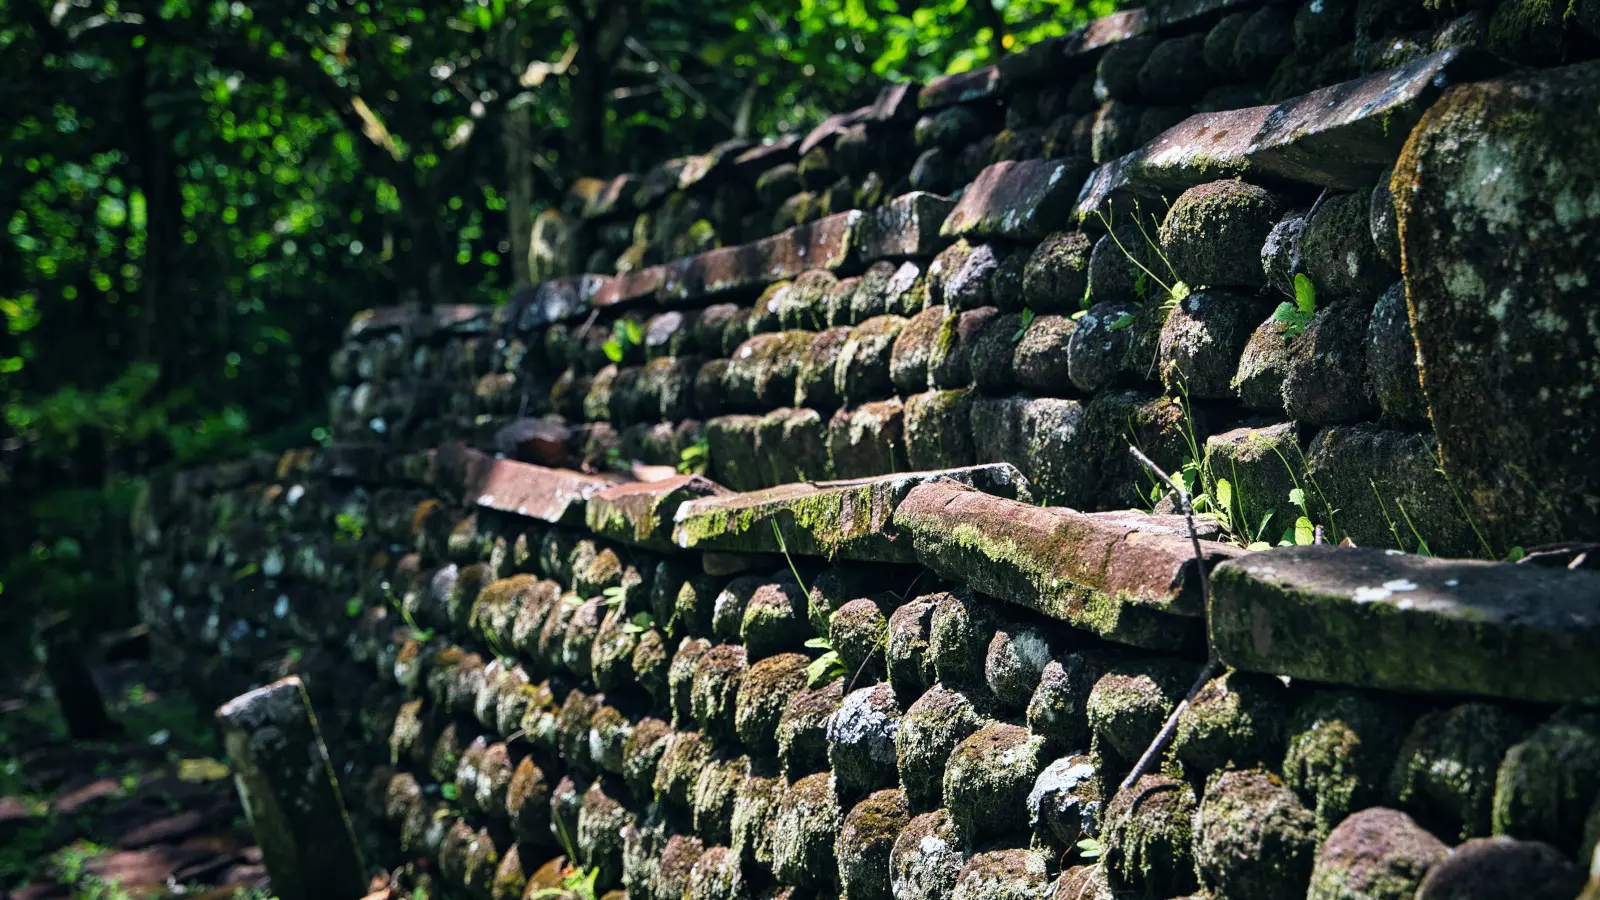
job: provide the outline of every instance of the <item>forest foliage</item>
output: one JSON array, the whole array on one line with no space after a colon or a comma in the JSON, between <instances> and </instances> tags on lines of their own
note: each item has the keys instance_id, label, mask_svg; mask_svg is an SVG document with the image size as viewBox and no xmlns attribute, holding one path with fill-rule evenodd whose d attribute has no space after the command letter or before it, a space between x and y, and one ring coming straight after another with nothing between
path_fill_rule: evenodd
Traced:
<instances>
[{"instance_id":1,"label":"forest foliage","mask_svg":"<svg viewBox=\"0 0 1600 900\"><path fill-rule=\"evenodd\" d=\"M0 629L12 634L41 608L94 610L103 622L131 618L131 569L125 521L140 476L167 467L325 440L326 360L350 315L362 308L405 301L498 303L528 274L516 225L555 204L575 177L632 170L724 140L801 131L828 113L868 103L882 83L968 69L1072 28L1101 10L1069 0L381 0L13 0L0 5L0 386L5 409L0 438Z\"/></svg>"}]
</instances>

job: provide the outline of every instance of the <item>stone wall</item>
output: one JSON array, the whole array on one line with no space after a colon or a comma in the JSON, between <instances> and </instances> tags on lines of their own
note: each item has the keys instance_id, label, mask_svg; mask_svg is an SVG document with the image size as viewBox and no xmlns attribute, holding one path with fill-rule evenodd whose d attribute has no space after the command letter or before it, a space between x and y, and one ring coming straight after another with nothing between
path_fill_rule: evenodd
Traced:
<instances>
[{"instance_id":1,"label":"stone wall","mask_svg":"<svg viewBox=\"0 0 1600 900\"><path fill-rule=\"evenodd\" d=\"M1595 534L1596 480L1581 462L1597 426L1595 317L1583 303L1600 180L1570 109L1592 109L1600 71L1585 60L1594 50L1587 6L1560 20L1520 2L1490 10L1316 0L1305 5L1193 2L1122 12L982 70L883 91L872 106L830 118L806 137L736 146L578 188L562 255L588 271L547 280L505 308L380 309L357 319L334 363L333 446L189 473L151 487L134 525L148 553L140 605L163 643L221 695L291 669L306 678L373 860L425 859L445 890L500 899L530 896L576 869L635 900L750 898L1444 897L1577 894L1600 828L1600 581L1582 541L1502 563L1447 558ZM1198 550L1128 445L1210 490ZM1117 790L1214 654L1218 662L1147 775Z\"/></svg>"}]
</instances>

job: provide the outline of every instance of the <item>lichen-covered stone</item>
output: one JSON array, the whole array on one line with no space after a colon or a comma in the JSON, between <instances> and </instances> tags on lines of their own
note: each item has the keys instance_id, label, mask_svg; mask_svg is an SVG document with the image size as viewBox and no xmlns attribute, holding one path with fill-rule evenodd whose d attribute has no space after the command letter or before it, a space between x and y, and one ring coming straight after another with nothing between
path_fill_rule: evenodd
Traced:
<instances>
[{"instance_id":1,"label":"lichen-covered stone","mask_svg":"<svg viewBox=\"0 0 1600 900\"><path fill-rule=\"evenodd\" d=\"M1427 425L1427 401L1422 391L1403 282L1397 282L1381 295L1371 316L1366 337L1366 363L1383 423L1392 426L1417 428Z\"/></svg>"},{"instance_id":2,"label":"lichen-covered stone","mask_svg":"<svg viewBox=\"0 0 1600 900\"><path fill-rule=\"evenodd\" d=\"M1591 805L1600 797L1600 714L1569 709L1557 713L1507 752L1498 769L1493 805L1492 825L1494 833L1532 841L1543 841L1568 855L1579 851L1585 817Z\"/></svg>"},{"instance_id":3,"label":"lichen-covered stone","mask_svg":"<svg viewBox=\"0 0 1600 900\"><path fill-rule=\"evenodd\" d=\"M827 768L829 744L827 734L828 723L841 704L844 694L844 679L836 678L824 684L798 692L790 697L779 719L777 731L778 755L786 777L796 779Z\"/></svg>"},{"instance_id":4,"label":"lichen-covered stone","mask_svg":"<svg viewBox=\"0 0 1600 900\"><path fill-rule=\"evenodd\" d=\"M693 835L675 834L668 838L661 855L660 863L650 888L654 900L682 900L689 887L691 873L705 851L702 841Z\"/></svg>"},{"instance_id":5,"label":"lichen-covered stone","mask_svg":"<svg viewBox=\"0 0 1600 900\"><path fill-rule=\"evenodd\" d=\"M1148 380L1155 375L1155 353L1141 353L1148 342L1143 339L1145 330L1138 327L1143 319L1154 315L1134 300L1103 300L1096 296L1097 301L1075 320L1076 326L1070 333L1067 346L1067 372L1073 386L1087 393L1093 393L1117 386Z\"/></svg>"},{"instance_id":6,"label":"lichen-covered stone","mask_svg":"<svg viewBox=\"0 0 1600 900\"><path fill-rule=\"evenodd\" d=\"M897 607L889 617L885 647L885 662L889 681L902 700L918 695L932 686L936 678L928 652L934 603L921 596Z\"/></svg>"},{"instance_id":7,"label":"lichen-covered stone","mask_svg":"<svg viewBox=\"0 0 1600 900\"><path fill-rule=\"evenodd\" d=\"M807 599L807 616L812 629L826 634L832 614L849 601L878 593L890 587L890 582L885 576L889 570L879 565L844 564L830 567L811 579Z\"/></svg>"},{"instance_id":8,"label":"lichen-covered stone","mask_svg":"<svg viewBox=\"0 0 1600 900\"><path fill-rule=\"evenodd\" d=\"M517 763L506 793L506 809L512 830L519 842L531 847L544 846L552 842L550 811L550 785L544 772L531 757L525 757Z\"/></svg>"},{"instance_id":9,"label":"lichen-covered stone","mask_svg":"<svg viewBox=\"0 0 1600 900\"><path fill-rule=\"evenodd\" d=\"M844 697L838 709L829 717L826 727L828 763L835 776L835 786L843 800L852 800L883 786L893 784L896 777L896 737L903 713L891 687L887 683L858 689Z\"/></svg>"},{"instance_id":10,"label":"lichen-covered stone","mask_svg":"<svg viewBox=\"0 0 1600 900\"><path fill-rule=\"evenodd\" d=\"M725 845L732 839L731 824L740 785L749 777L750 761L747 756L718 755L706 762L696 783L691 805L695 832L705 840Z\"/></svg>"},{"instance_id":11,"label":"lichen-covered stone","mask_svg":"<svg viewBox=\"0 0 1600 900\"><path fill-rule=\"evenodd\" d=\"M895 388L903 395L915 394L928 388L928 370L929 362L946 322L953 314L949 307L940 304L930 306L911 317L895 339L890 360L890 375Z\"/></svg>"},{"instance_id":12,"label":"lichen-covered stone","mask_svg":"<svg viewBox=\"0 0 1600 900\"><path fill-rule=\"evenodd\" d=\"M736 642L739 636L739 627L749 600L765 581L765 577L758 575L744 575L733 578L726 583L713 601L711 613L711 632L713 637L721 641Z\"/></svg>"},{"instance_id":13,"label":"lichen-covered stone","mask_svg":"<svg viewBox=\"0 0 1600 900\"><path fill-rule=\"evenodd\" d=\"M785 653L761 659L751 665L742 678L736 700L735 723L739 740L754 753L769 756L777 752L777 730L780 719L791 697L805 689L805 671L809 661L803 654Z\"/></svg>"},{"instance_id":14,"label":"lichen-covered stone","mask_svg":"<svg viewBox=\"0 0 1600 900\"><path fill-rule=\"evenodd\" d=\"M722 644L710 648L696 661L691 682L691 709L695 720L709 739L720 743L736 741L736 700L743 677L748 668L748 653L744 647L734 644Z\"/></svg>"},{"instance_id":15,"label":"lichen-covered stone","mask_svg":"<svg viewBox=\"0 0 1600 900\"><path fill-rule=\"evenodd\" d=\"M991 605L966 593L946 593L923 599L932 600L935 605L932 613L927 657L939 682L958 688L983 686L988 640L997 624L997 618Z\"/></svg>"},{"instance_id":16,"label":"lichen-covered stone","mask_svg":"<svg viewBox=\"0 0 1600 900\"><path fill-rule=\"evenodd\" d=\"M989 244L972 245L963 237L940 252L930 264L927 273L930 303L957 309L974 309L990 305L990 282L1005 254Z\"/></svg>"},{"instance_id":17,"label":"lichen-covered stone","mask_svg":"<svg viewBox=\"0 0 1600 900\"><path fill-rule=\"evenodd\" d=\"M1022 849L980 851L968 859L958 876L951 900L1032 900L1043 893L1049 882L1047 870L1048 863L1044 854Z\"/></svg>"},{"instance_id":18,"label":"lichen-covered stone","mask_svg":"<svg viewBox=\"0 0 1600 900\"><path fill-rule=\"evenodd\" d=\"M957 745L984 724L984 718L968 697L941 684L934 684L911 705L901 719L895 740L899 779L907 801L914 810L932 809L941 805L946 764Z\"/></svg>"},{"instance_id":19,"label":"lichen-covered stone","mask_svg":"<svg viewBox=\"0 0 1600 900\"><path fill-rule=\"evenodd\" d=\"M1400 805L1438 833L1456 834L1462 839L1490 834L1494 791L1494 776L1507 752L1528 730L1521 718L1498 706L1486 703L1467 703L1429 714L1418 720L1398 753L1389 791Z\"/></svg>"},{"instance_id":20,"label":"lichen-covered stone","mask_svg":"<svg viewBox=\"0 0 1600 900\"><path fill-rule=\"evenodd\" d=\"M1098 773L1092 757L1085 755L1071 755L1054 760L1040 772L1027 798L1030 826L1038 837L1060 854L1075 847L1080 840L1098 834L1102 800Z\"/></svg>"},{"instance_id":21,"label":"lichen-covered stone","mask_svg":"<svg viewBox=\"0 0 1600 900\"><path fill-rule=\"evenodd\" d=\"M953 890L966 858L961 842L947 810L940 809L914 817L902 828L891 849L889 860L889 877L893 896L898 900L945 900Z\"/></svg>"},{"instance_id":22,"label":"lichen-covered stone","mask_svg":"<svg viewBox=\"0 0 1600 900\"><path fill-rule=\"evenodd\" d=\"M1143 754L1179 701L1185 697L1197 671L1193 665L1176 659L1155 658L1128 661L1111 666L1096 682L1088 698L1087 714L1096 750L1113 752L1129 766Z\"/></svg>"},{"instance_id":23,"label":"lichen-covered stone","mask_svg":"<svg viewBox=\"0 0 1600 900\"><path fill-rule=\"evenodd\" d=\"M1044 740L1047 753L1080 752L1089 747L1092 737L1087 710L1089 697L1096 683L1115 660L1107 651L1090 650L1066 654L1045 664L1041 671L1038 685L1027 707L1027 721L1030 729Z\"/></svg>"},{"instance_id":24,"label":"lichen-covered stone","mask_svg":"<svg viewBox=\"0 0 1600 900\"><path fill-rule=\"evenodd\" d=\"M1291 340L1282 389L1284 409L1294 419L1312 424L1325 424L1361 421L1373 418L1377 411L1377 398L1366 362L1367 336L1370 314L1366 307L1353 304L1337 304L1320 310L1302 333Z\"/></svg>"},{"instance_id":25,"label":"lichen-covered stone","mask_svg":"<svg viewBox=\"0 0 1600 900\"><path fill-rule=\"evenodd\" d=\"M1567 900L1583 889L1585 879L1583 871L1549 844L1537 841L1497 837L1471 839L1452 849L1449 855L1430 870L1417 891L1416 900L1468 900L1480 897L1517 897L1529 900Z\"/></svg>"},{"instance_id":26,"label":"lichen-covered stone","mask_svg":"<svg viewBox=\"0 0 1600 900\"><path fill-rule=\"evenodd\" d=\"M1265 281L1256 254L1279 218L1280 204L1278 197L1268 190L1240 181L1214 181L1188 189L1174 202L1160 228L1161 249L1178 276L1192 288L1233 286L1260 287Z\"/></svg>"},{"instance_id":27,"label":"lichen-covered stone","mask_svg":"<svg viewBox=\"0 0 1600 900\"><path fill-rule=\"evenodd\" d=\"M699 732L681 732L675 731L667 737L657 768L654 787L658 796L684 810L690 810L699 777L712 752L709 743Z\"/></svg>"},{"instance_id":28,"label":"lichen-covered stone","mask_svg":"<svg viewBox=\"0 0 1600 900\"><path fill-rule=\"evenodd\" d=\"M568 623L562 639L560 658L566 669L581 677L588 677L592 670L592 650L609 608L607 599L602 596L594 596L579 606Z\"/></svg>"},{"instance_id":29,"label":"lichen-covered stone","mask_svg":"<svg viewBox=\"0 0 1600 900\"><path fill-rule=\"evenodd\" d=\"M1376 804L1384 795L1388 773L1410 722L1404 708L1365 692L1324 689L1314 692L1299 704L1289 724L1286 756L1283 771L1286 782L1314 810L1319 833L1325 835L1351 812Z\"/></svg>"},{"instance_id":30,"label":"lichen-covered stone","mask_svg":"<svg viewBox=\"0 0 1600 900\"><path fill-rule=\"evenodd\" d=\"M972 438L969 431L971 391L964 389L924 391L904 398L904 436L910 469L920 471L954 468L972 465L975 461Z\"/></svg>"},{"instance_id":31,"label":"lichen-covered stone","mask_svg":"<svg viewBox=\"0 0 1600 900\"><path fill-rule=\"evenodd\" d=\"M833 845L841 823L841 813L828 772L806 776L790 783L778 805L777 821L773 833L773 874L780 881L811 888L824 886L836 876L837 868Z\"/></svg>"},{"instance_id":32,"label":"lichen-covered stone","mask_svg":"<svg viewBox=\"0 0 1600 900\"><path fill-rule=\"evenodd\" d=\"M1110 888L1120 896L1124 891L1134 896L1169 897L1190 892L1196 885L1193 857L1193 820L1197 807L1194 792L1187 784L1160 775L1145 775L1135 784L1117 794L1107 803L1101 840L1104 848L1101 859Z\"/></svg>"},{"instance_id":33,"label":"lichen-covered stone","mask_svg":"<svg viewBox=\"0 0 1600 900\"><path fill-rule=\"evenodd\" d=\"M668 683L673 722L676 727L684 727L693 720L692 703L692 693L694 670L701 656L711 648L711 643L707 639L686 637L680 641L672 658L668 672Z\"/></svg>"},{"instance_id":34,"label":"lichen-covered stone","mask_svg":"<svg viewBox=\"0 0 1600 900\"><path fill-rule=\"evenodd\" d=\"M1309 881L1318 838L1313 815L1276 776L1259 769L1221 771L1209 779L1194 820L1194 852L1196 869L1202 889L1214 891L1218 896L1243 900L1273 900L1277 898L1302 896Z\"/></svg>"},{"instance_id":35,"label":"lichen-covered stone","mask_svg":"<svg viewBox=\"0 0 1600 900\"><path fill-rule=\"evenodd\" d=\"M1256 765L1276 769L1281 758L1285 733L1290 713L1286 688L1280 679L1270 676L1229 671L1207 682L1194 697L1179 717L1170 748L1171 755L1182 763L1186 772L1207 773L1230 767L1240 768Z\"/></svg>"},{"instance_id":36,"label":"lichen-covered stone","mask_svg":"<svg viewBox=\"0 0 1600 900\"><path fill-rule=\"evenodd\" d=\"M846 896L855 900L889 900L891 893L889 865L891 849L902 828L910 821L910 815L904 797L899 790L887 789L875 792L854 806L844 818L836 843L836 855L840 881Z\"/></svg>"},{"instance_id":37,"label":"lichen-covered stone","mask_svg":"<svg viewBox=\"0 0 1600 900\"><path fill-rule=\"evenodd\" d=\"M851 600L834 612L830 619L828 636L830 645L848 672L857 673L868 682L881 679L884 661L880 653L887 639L888 621L884 611L892 611L896 598L892 595L879 595L875 597Z\"/></svg>"},{"instance_id":38,"label":"lichen-covered stone","mask_svg":"<svg viewBox=\"0 0 1600 900\"><path fill-rule=\"evenodd\" d=\"M853 296L860 283L858 275L838 280L828 291L824 299L824 313L825 323L828 327L851 326L858 324L851 316L852 302Z\"/></svg>"},{"instance_id":39,"label":"lichen-covered stone","mask_svg":"<svg viewBox=\"0 0 1600 900\"><path fill-rule=\"evenodd\" d=\"M753 762L749 775L739 784L731 819L732 842L729 847L740 856L742 866L748 872L762 871L769 872L773 861L773 834L776 824L779 805L786 787L786 780Z\"/></svg>"},{"instance_id":40,"label":"lichen-covered stone","mask_svg":"<svg viewBox=\"0 0 1600 900\"><path fill-rule=\"evenodd\" d=\"M1369 220L1370 192L1355 192L1326 197L1307 221L1300 239L1301 257L1306 273L1316 287L1320 304L1343 299L1367 309L1397 274L1381 257L1371 235Z\"/></svg>"},{"instance_id":41,"label":"lichen-covered stone","mask_svg":"<svg viewBox=\"0 0 1600 900\"><path fill-rule=\"evenodd\" d=\"M578 815L575 836L576 846L588 867L596 872L595 883L598 889L605 890L620 884L622 873L622 831L635 817L618 798L620 794L604 781L596 781L585 791Z\"/></svg>"},{"instance_id":42,"label":"lichen-covered stone","mask_svg":"<svg viewBox=\"0 0 1600 900\"><path fill-rule=\"evenodd\" d=\"M711 633L716 601L721 595L725 583L714 576L697 574L685 579L674 598L672 610L667 619L672 635L703 635Z\"/></svg>"},{"instance_id":43,"label":"lichen-covered stone","mask_svg":"<svg viewBox=\"0 0 1600 900\"><path fill-rule=\"evenodd\" d=\"M974 309L967 309L945 319L931 352L928 365L930 387L941 389L965 388L971 384L971 360L974 347L986 330L989 322L998 316L998 310L991 305Z\"/></svg>"},{"instance_id":44,"label":"lichen-covered stone","mask_svg":"<svg viewBox=\"0 0 1600 900\"><path fill-rule=\"evenodd\" d=\"M1431 553L1449 557L1484 552L1472 525L1462 514L1453 485L1439 470L1437 444L1431 434L1381 429L1368 425L1331 426L1319 432L1307 450L1305 481L1316 488L1312 509L1338 510L1330 519L1340 538L1348 536L1359 546L1388 547L1419 551L1424 542Z\"/></svg>"},{"instance_id":45,"label":"lichen-covered stone","mask_svg":"<svg viewBox=\"0 0 1600 900\"><path fill-rule=\"evenodd\" d=\"M1374 806L1349 816L1330 833L1318 851L1314 862L1307 900L1410 900L1428 872L1448 855L1448 847L1401 812Z\"/></svg>"},{"instance_id":46,"label":"lichen-covered stone","mask_svg":"<svg viewBox=\"0 0 1600 900\"><path fill-rule=\"evenodd\" d=\"M836 384L837 363L844 346L853 330L848 325L823 329L815 335L802 358L796 376L796 391L794 402L796 406L828 411L838 407L841 401Z\"/></svg>"},{"instance_id":47,"label":"lichen-covered stone","mask_svg":"<svg viewBox=\"0 0 1600 900\"><path fill-rule=\"evenodd\" d=\"M892 395L891 358L897 337L906 326L907 320L899 316L880 315L863 321L851 333L841 348L835 367L835 390L843 402L852 405L883 398Z\"/></svg>"},{"instance_id":48,"label":"lichen-covered stone","mask_svg":"<svg viewBox=\"0 0 1600 900\"><path fill-rule=\"evenodd\" d=\"M1161 379L1171 392L1182 392L1196 399L1233 399L1233 384L1241 356L1259 322L1271 312L1270 302L1240 291L1204 289L1195 291L1177 302L1167 317L1161 332L1159 346L1159 368Z\"/></svg>"},{"instance_id":49,"label":"lichen-covered stone","mask_svg":"<svg viewBox=\"0 0 1600 900\"><path fill-rule=\"evenodd\" d=\"M1035 780L1046 761L1041 756L1043 741L1022 727L994 722L961 740L951 755L945 770L943 785L944 799L959 830L969 840L1018 832L1026 825L1015 812L1024 807Z\"/></svg>"},{"instance_id":50,"label":"lichen-covered stone","mask_svg":"<svg viewBox=\"0 0 1600 900\"><path fill-rule=\"evenodd\" d=\"M985 680L990 693L1003 710L1022 712L1032 699L1040 680L1043 668L1051 659L1058 642L1044 629L1024 624L1008 624L995 630L987 649L984 668Z\"/></svg>"}]
</instances>

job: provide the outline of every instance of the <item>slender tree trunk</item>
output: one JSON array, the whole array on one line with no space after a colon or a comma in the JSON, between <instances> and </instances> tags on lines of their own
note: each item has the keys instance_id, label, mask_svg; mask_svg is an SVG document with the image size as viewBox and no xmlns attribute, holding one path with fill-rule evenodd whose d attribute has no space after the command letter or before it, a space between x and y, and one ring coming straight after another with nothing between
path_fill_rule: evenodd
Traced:
<instances>
[{"instance_id":1,"label":"slender tree trunk","mask_svg":"<svg viewBox=\"0 0 1600 900\"><path fill-rule=\"evenodd\" d=\"M533 153L532 130L528 108L507 108L502 117L502 137L506 175L507 229L514 287L524 287L532 282L529 254L532 230L533 178ZM515 23L508 23L501 35L500 48L503 63L512 73L521 73L528 62ZM516 90L517 84L508 84L506 90Z\"/></svg>"}]
</instances>

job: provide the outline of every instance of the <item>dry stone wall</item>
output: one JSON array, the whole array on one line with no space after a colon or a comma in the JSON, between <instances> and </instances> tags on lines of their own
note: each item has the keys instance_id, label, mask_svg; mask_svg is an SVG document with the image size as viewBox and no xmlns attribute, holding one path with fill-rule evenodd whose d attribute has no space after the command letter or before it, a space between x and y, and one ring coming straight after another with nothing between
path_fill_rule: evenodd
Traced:
<instances>
[{"instance_id":1,"label":"dry stone wall","mask_svg":"<svg viewBox=\"0 0 1600 900\"><path fill-rule=\"evenodd\" d=\"M1565 17L1510 0L1495 9L1320 0L1301 5L1193 1L1118 13L978 71L884 89L872 106L832 117L806 136L712 152L576 188L561 259L585 261L501 308L380 309L355 320L334 363L333 446L183 474L151 488L134 525L148 554L140 604L165 646L222 694L293 669L307 681L371 859L425 859L443 889L471 897L532 898L577 870L632 900L755 898L1420 898L1577 895L1600 833L1600 584L1593 568L1594 477L1577 460L1596 423L1596 325L1582 303L1600 176L1566 118L1600 86L1588 6ZM1182 517L1157 506L1130 443L1171 471L1202 472L1218 506L1200 521L1198 555ZM1197 690L1148 774L1117 790L1214 653L1224 666ZM1326 525L1318 545L1246 550L1259 535L1274 543L1304 511ZM1558 537L1581 539L1505 563L1459 559Z\"/></svg>"}]
</instances>

